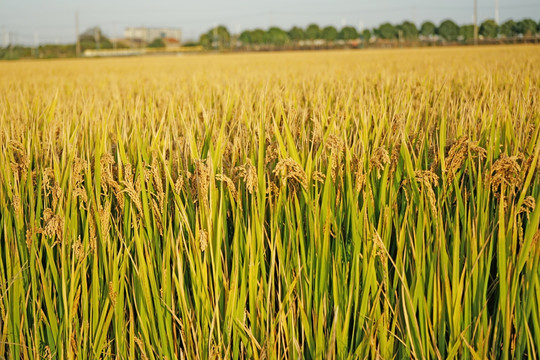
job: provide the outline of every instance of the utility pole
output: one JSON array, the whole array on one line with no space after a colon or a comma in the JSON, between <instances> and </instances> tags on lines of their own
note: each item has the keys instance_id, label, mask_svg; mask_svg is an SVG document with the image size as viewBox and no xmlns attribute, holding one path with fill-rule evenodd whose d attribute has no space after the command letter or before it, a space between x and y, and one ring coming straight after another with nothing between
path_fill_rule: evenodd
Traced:
<instances>
[{"instance_id":1,"label":"utility pole","mask_svg":"<svg viewBox=\"0 0 540 360\"><path fill-rule=\"evenodd\" d=\"M12 50L13 46L12 41L12 32L8 32L8 38L9 54L9 58L12 58Z\"/></svg>"},{"instance_id":2,"label":"utility pole","mask_svg":"<svg viewBox=\"0 0 540 360\"><path fill-rule=\"evenodd\" d=\"M75 16L76 34L76 56L79 57L80 55L81 50L80 45L79 26L79 21L78 12L75 12Z\"/></svg>"},{"instance_id":3,"label":"utility pole","mask_svg":"<svg viewBox=\"0 0 540 360\"><path fill-rule=\"evenodd\" d=\"M100 48L100 29L97 27L95 27L94 30L94 37L96 44L96 49L99 50Z\"/></svg>"},{"instance_id":4,"label":"utility pole","mask_svg":"<svg viewBox=\"0 0 540 360\"><path fill-rule=\"evenodd\" d=\"M499 22L499 0L495 0L495 21L497 24L498 26Z\"/></svg>"},{"instance_id":5,"label":"utility pole","mask_svg":"<svg viewBox=\"0 0 540 360\"><path fill-rule=\"evenodd\" d=\"M214 23L213 36L213 43L215 40L216 46L216 47L218 46L217 33L218 35L217 23Z\"/></svg>"},{"instance_id":6,"label":"utility pole","mask_svg":"<svg viewBox=\"0 0 540 360\"><path fill-rule=\"evenodd\" d=\"M113 40L113 45L115 51L117 48L117 36L116 34ZM114 31L117 35L118 33L117 28L118 28L116 23L113 24L114 30Z\"/></svg>"},{"instance_id":7,"label":"utility pole","mask_svg":"<svg viewBox=\"0 0 540 360\"><path fill-rule=\"evenodd\" d=\"M39 36L38 32L34 32L34 38L35 52L35 56L38 57L39 55Z\"/></svg>"},{"instance_id":8,"label":"utility pole","mask_svg":"<svg viewBox=\"0 0 540 360\"><path fill-rule=\"evenodd\" d=\"M238 39L240 35L240 24L236 24L236 32L234 36L234 40L232 46L233 44L232 48L235 50L237 49L238 41Z\"/></svg>"},{"instance_id":9,"label":"utility pole","mask_svg":"<svg viewBox=\"0 0 540 360\"><path fill-rule=\"evenodd\" d=\"M477 0L474 0L474 13L473 17L474 27L474 44L477 45L478 43L478 7Z\"/></svg>"}]
</instances>

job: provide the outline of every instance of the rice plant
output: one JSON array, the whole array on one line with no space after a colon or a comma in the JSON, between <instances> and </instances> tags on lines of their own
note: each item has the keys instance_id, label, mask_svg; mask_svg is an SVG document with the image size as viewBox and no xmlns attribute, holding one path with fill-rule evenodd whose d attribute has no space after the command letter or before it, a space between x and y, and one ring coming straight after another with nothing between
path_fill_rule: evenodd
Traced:
<instances>
[{"instance_id":1,"label":"rice plant","mask_svg":"<svg viewBox=\"0 0 540 360\"><path fill-rule=\"evenodd\" d=\"M139 359L426 358L449 359L538 358L540 345L540 94L540 49L536 46L492 47L230 55L202 55L179 57L19 62L0 64L0 359Z\"/></svg>"}]
</instances>

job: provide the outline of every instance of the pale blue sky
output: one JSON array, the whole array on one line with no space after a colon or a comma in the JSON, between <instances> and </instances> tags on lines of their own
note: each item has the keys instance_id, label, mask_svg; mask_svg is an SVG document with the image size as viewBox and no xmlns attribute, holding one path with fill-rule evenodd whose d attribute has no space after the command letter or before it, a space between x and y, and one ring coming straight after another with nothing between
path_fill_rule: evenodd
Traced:
<instances>
[{"instance_id":1,"label":"pale blue sky","mask_svg":"<svg viewBox=\"0 0 540 360\"><path fill-rule=\"evenodd\" d=\"M75 11L79 13L80 31L96 25L101 27L108 36L113 37L122 36L124 28L130 26L167 26L182 28L184 39L195 39L215 24L224 24L233 32L256 28L267 28L273 25L288 29L294 25L304 27L310 23L316 23L322 26L333 25L339 28L344 24L372 28L384 22L398 23L407 20L420 24L427 19L439 24L442 19L451 18L459 24L472 22L473 0L382 0L378 1L354 0L272 0L231 0L227 1L209 0L190 1L164 0L0 0L0 46L2 46L7 32L20 43L33 44L37 35L40 43L67 42L75 42ZM499 0L499 22L509 19L520 20L528 16L538 22L540 18L540 0ZM478 0L480 21L494 17L495 0Z\"/></svg>"}]
</instances>

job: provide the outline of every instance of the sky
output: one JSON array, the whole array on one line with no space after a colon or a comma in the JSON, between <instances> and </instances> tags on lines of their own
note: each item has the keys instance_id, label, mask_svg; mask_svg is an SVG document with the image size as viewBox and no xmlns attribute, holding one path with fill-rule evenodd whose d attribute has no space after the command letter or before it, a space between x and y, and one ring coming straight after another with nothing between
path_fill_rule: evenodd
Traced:
<instances>
[{"instance_id":1,"label":"sky","mask_svg":"<svg viewBox=\"0 0 540 360\"><path fill-rule=\"evenodd\" d=\"M296 25L304 28L312 22L322 26L332 25L340 28L344 25L351 25L357 28L373 28L385 22L398 23L408 20L419 25L428 19L438 24L445 19L451 19L459 24L472 23L474 0L381 0L377 1L355 0L210 0L185 1L181 0L0 0L0 46L4 46L9 41L28 45L50 43L74 43L76 35L76 12L78 16L80 32L98 25L108 37L122 37L124 28L132 26L163 27L182 28L183 40L196 40L199 36L217 24L223 24L233 33L256 28L266 29L272 26L278 26L287 30ZM531 18L538 22L540 18L540 0L499 0L499 18L501 23L508 19L520 20L524 18ZM495 0L477 0L479 22L495 16Z\"/></svg>"}]
</instances>

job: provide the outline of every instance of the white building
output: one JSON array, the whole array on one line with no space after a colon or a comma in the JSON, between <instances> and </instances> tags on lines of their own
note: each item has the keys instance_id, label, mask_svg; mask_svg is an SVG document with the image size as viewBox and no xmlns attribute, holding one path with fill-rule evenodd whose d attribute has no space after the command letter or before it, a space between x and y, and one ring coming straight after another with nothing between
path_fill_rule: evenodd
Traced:
<instances>
[{"instance_id":1,"label":"white building","mask_svg":"<svg viewBox=\"0 0 540 360\"><path fill-rule=\"evenodd\" d=\"M125 28L124 37L127 39L144 41L148 43L153 41L154 39L159 38L163 39L166 38L172 38L177 40L181 43L181 29L175 28L158 28L136 27Z\"/></svg>"}]
</instances>

